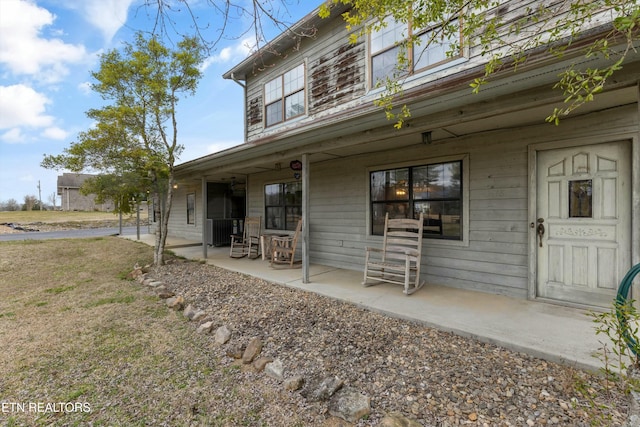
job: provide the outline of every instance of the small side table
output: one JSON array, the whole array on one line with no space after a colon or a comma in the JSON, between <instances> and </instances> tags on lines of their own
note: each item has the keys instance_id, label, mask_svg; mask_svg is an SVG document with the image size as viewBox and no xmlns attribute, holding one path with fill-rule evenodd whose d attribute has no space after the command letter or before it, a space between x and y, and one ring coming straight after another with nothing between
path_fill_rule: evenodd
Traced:
<instances>
[{"instance_id":1,"label":"small side table","mask_svg":"<svg viewBox=\"0 0 640 427\"><path fill-rule=\"evenodd\" d=\"M271 258L271 254L272 240L273 237L280 237L287 236L287 234L270 233L268 234L262 234L260 237L260 243L262 258L262 260L266 260Z\"/></svg>"}]
</instances>

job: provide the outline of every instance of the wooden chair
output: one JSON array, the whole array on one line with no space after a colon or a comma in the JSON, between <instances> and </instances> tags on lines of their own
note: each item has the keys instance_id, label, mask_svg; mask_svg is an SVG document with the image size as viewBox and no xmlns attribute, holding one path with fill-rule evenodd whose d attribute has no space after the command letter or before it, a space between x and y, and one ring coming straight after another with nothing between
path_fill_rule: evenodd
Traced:
<instances>
[{"instance_id":1,"label":"wooden chair","mask_svg":"<svg viewBox=\"0 0 640 427\"><path fill-rule=\"evenodd\" d=\"M374 284L367 281L385 282L403 285L405 294L409 295L421 288L424 284L420 279L420 271L423 229L424 225L422 212L419 219L390 219L387 212L385 219L384 235L382 248L376 248L366 247L364 278L363 285L368 286Z\"/></svg>"},{"instance_id":2,"label":"wooden chair","mask_svg":"<svg viewBox=\"0 0 640 427\"><path fill-rule=\"evenodd\" d=\"M230 257L239 258L246 256L250 258L258 258L260 245L261 223L261 217L246 217L244 223L242 235L231 235L231 242Z\"/></svg>"},{"instance_id":3,"label":"wooden chair","mask_svg":"<svg viewBox=\"0 0 640 427\"><path fill-rule=\"evenodd\" d=\"M295 261L295 256L297 247L297 243L302 230L302 218L298 222L295 232L292 236L273 236L271 239L271 260L270 265L274 268L274 264L279 265L288 265L288 268L293 268L294 263L300 263Z\"/></svg>"}]
</instances>

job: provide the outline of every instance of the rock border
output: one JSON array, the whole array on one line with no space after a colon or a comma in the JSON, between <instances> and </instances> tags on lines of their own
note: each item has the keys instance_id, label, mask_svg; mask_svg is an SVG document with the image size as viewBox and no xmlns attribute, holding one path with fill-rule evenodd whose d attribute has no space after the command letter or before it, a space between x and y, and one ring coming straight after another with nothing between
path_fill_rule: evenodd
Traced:
<instances>
[{"instance_id":1,"label":"rock border","mask_svg":"<svg viewBox=\"0 0 640 427\"><path fill-rule=\"evenodd\" d=\"M149 289L172 310L182 312L185 317L196 326L196 332L202 334L213 334L214 344L224 348L225 355L233 360L232 365L241 367L243 372L263 373L263 375L276 381L288 392L296 392L310 405L324 403L328 406L321 414L327 414L327 421L333 425L351 425L371 414L371 397L352 387L346 386L338 376L329 376L317 378L307 378L294 372L288 372L280 358L261 355L263 344L262 338L257 336L244 336L240 333L231 331L226 324L214 329L214 320L208 319L205 311L188 303L183 296L174 294L169 285L155 279L152 274L152 266L141 267L136 264L133 270L127 275L128 279L136 281ZM394 427L398 426L415 427L422 425L415 420L401 413L392 411L383 415L378 425L385 427ZM640 427L640 393L631 393L629 413L623 427ZM477 419L477 414L473 413L467 417L473 422ZM268 341L274 339L269 336Z\"/></svg>"},{"instance_id":2,"label":"rock border","mask_svg":"<svg viewBox=\"0 0 640 427\"><path fill-rule=\"evenodd\" d=\"M338 376L330 376L322 378L306 378L294 372L289 373L281 360L261 355L263 340L258 336L248 337L233 333L225 324L214 329L214 321L208 320L205 311L190 304L180 295L176 295L165 283L155 280L151 273L153 267L149 265L142 267L136 264L133 269L126 277L150 289L160 299L164 300L167 307L172 310L182 312L187 319L197 325L196 332L203 334L213 334L215 344L225 347L225 354L233 360L233 364L244 366L256 372L263 372L265 376L277 380L286 391L297 392L310 403L327 402L329 414L349 423L355 423L371 414L371 398L353 387L343 387L343 382ZM421 424L395 411L386 415L381 421L381 426L404 426L413 427Z\"/></svg>"}]
</instances>

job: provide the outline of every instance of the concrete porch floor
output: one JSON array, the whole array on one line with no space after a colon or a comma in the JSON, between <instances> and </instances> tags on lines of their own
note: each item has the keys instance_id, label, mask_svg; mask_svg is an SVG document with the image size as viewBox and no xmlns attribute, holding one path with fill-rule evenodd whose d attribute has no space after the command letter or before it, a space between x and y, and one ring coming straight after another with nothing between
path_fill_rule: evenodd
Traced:
<instances>
[{"instance_id":1,"label":"concrete porch floor","mask_svg":"<svg viewBox=\"0 0 640 427\"><path fill-rule=\"evenodd\" d=\"M383 284L367 287L362 287L362 272L335 268L323 265L311 264L310 269L310 283L302 284L302 269L272 269L267 261L229 258L229 247L208 248L207 263L219 267L257 277L273 282L349 302L356 305L391 316L417 322L437 329L480 340L547 360L591 371L597 371L604 364L597 358L607 337L595 335L595 326L588 311L543 302L522 300L504 296L426 284L422 289L410 296L404 295L400 287L388 284ZM203 260L201 244L182 240L168 238L167 249L188 259ZM140 241L154 245L153 235L142 235ZM122 236L135 241L137 236Z\"/></svg>"}]
</instances>

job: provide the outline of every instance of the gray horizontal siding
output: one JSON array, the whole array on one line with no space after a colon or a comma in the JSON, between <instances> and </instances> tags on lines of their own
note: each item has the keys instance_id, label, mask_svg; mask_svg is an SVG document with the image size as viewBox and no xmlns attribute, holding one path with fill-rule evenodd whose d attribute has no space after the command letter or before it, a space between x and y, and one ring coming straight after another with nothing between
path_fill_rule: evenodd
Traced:
<instances>
[{"instance_id":1,"label":"gray horizontal siding","mask_svg":"<svg viewBox=\"0 0 640 427\"><path fill-rule=\"evenodd\" d=\"M416 165L440 161L453 155L468 157L468 179L469 228L466 243L425 239L423 254L423 273L426 280L431 283L522 297L527 296L529 242L528 145L556 139L575 138L595 132L607 137L602 123L611 124L612 132L627 128L638 119L633 107L625 107L602 115L598 121L591 116L567 120L558 128L546 124L518 129L516 140L512 129L452 139L429 147L419 144L399 150L392 150L315 163L310 165L310 256L312 262L356 270L363 270L366 246L381 246L381 236L369 236L368 212L369 206L367 202L369 171L411 164ZM263 187L266 183L292 180L290 173L281 171L252 176L249 205L253 214L263 214Z\"/></svg>"},{"instance_id":2,"label":"gray horizontal siding","mask_svg":"<svg viewBox=\"0 0 640 427\"><path fill-rule=\"evenodd\" d=\"M424 164L437 161L453 152L459 155L469 154L469 199L470 219L467 245L425 239L423 255L423 273L428 282L520 296L526 295L528 265L527 256L527 148L525 144L515 144L507 136L497 141L495 135L490 139L479 138L453 141L426 149L422 144L401 150L393 150L312 164L310 168L310 255L312 262L361 271L364 266L365 247L381 245L381 236L369 236L367 193L369 171L376 168L393 167L398 164ZM253 212L261 212L263 208L263 185L287 177L283 173L266 173L253 176L250 205Z\"/></svg>"},{"instance_id":3,"label":"gray horizontal siding","mask_svg":"<svg viewBox=\"0 0 640 427\"><path fill-rule=\"evenodd\" d=\"M178 237L198 242L202 242L202 201L201 186L193 181L182 183L178 182L178 188L174 191L171 211L169 219L169 231L168 235L171 237ZM187 224L187 194L195 192L196 203L195 224Z\"/></svg>"},{"instance_id":4,"label":"gray horizontal siding","mask_svg":"<svg viewBox=\"0 0 640 427\"><path fill-rule=\"evenodd\" d=\"M390 150L319 162L310 164L310 234L309 245L311 262L360 271L364 268L365 247L370 246L380 247L382 237L369 235L368 183L370 170L432 163L456 156L464 156L468 162L468 184L469 228L466 242L453 242L430 239L424 241L422 262L424 279L429 283L522 297L527 296L531 229L529 225L529 183L528 148L530 144L546 143L545 148L553 148L552 141L571 142L576 144L602 142L623 138L629 130L638 131L637 106L632 105L564 121L560 128L545 124L518 129L516 140L513 130L508 130L454 138L428 146L418 144L398 150ZM202 210L201 190L198 181L180 184L175 196L170 223L171 234L200 241ZM294 181L290 169L250 175L248 181L248 216L264 216L264 184L280 182ZM196 194L196 225L186 225L186 195L189 191Z\"/></svg>"}]
</instances>

